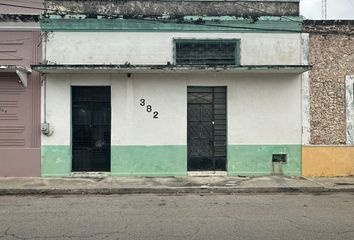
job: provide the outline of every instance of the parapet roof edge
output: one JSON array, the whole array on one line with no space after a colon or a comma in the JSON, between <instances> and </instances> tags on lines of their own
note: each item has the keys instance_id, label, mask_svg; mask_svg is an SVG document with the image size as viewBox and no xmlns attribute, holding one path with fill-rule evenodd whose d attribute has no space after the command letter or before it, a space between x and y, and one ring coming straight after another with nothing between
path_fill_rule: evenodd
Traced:
<instances>
[{"instance_id":1,"label":"parapet roof edge","mask_svg":"<svg viewBox=\"0 0 354 240\"><path fill-rule=\"evenodd\" d=\"M352 20L308 20L308 19L303 21L303 24L308 25L354 25L354 19Z\"/></svg>"},{"instance_id":2,"label":"parapet roof edge","mask_svg":"<svg viewBox=\"0 0 354 240\"><path fill-rule=\"evenodd\" d=\"M300 0L237 0L239 2L300 2ZM231 2L236 0L192 0L195 2L197 1L206 2L206 1L213 2ZM173 2L184 1L184 2L193 1L191 0L162 0L165 2L169 1ZM100 1L105 2L103 1L109 2L120 1L122 0L90 0L93 1ZM49 2L58 1L58 0L46 0L43 2ZM61 1L83 1L81 0L59 0ZM140 1L138 0L126 0L129 1ZM158 2L160 0L154 0Z\"/></svg>"}]
</instances>

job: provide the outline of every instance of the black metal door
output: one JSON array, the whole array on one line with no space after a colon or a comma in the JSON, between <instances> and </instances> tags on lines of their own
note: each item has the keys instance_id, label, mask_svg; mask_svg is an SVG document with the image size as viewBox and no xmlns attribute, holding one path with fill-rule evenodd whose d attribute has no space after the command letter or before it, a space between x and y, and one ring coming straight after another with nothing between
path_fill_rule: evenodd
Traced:
<instances>
[{"instance_id":1,"label":"black metal door","mask_svg":"<svg viewBox=\"0 0 354 240\"><path fill-rule=\"evenodd\" d=\"M73 146L72 171L110 171L111 141L111 92L110 87L72 87L72 138Z\"/></svg>"},{"instance_id":2,"label":"black metal door","mask_svg":"<svg viewBox=\"0 0 354 240\"><path fill-rule=\"evenodd\" d=\"M219 170L223 171L226 170L226 129L226 87L188 87L188 111L187 116L188 122L187 126L188 150L188 171L198 171L203 170L212 171Z\"/></svg>"}]
</instances>

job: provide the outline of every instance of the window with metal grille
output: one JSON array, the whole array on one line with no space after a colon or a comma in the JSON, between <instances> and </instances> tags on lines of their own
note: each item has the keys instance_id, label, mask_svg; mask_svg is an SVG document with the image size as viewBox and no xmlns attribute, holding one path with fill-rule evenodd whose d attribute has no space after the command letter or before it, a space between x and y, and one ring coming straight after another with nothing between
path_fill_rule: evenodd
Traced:
<instances>
[{"instance_id":1,"label":"window with metal grille","mask_svg":"<svg viewBox=\"0 0 354 240\"><path fill-rule=\"evenodd\" d=\"M232 39L208 40L199 40L195 39L191 40L183 39L175 39L175 61L176 65L239 65L239 56L240 52L239 47L239 40Z\"/></svg>"}]
</instances>

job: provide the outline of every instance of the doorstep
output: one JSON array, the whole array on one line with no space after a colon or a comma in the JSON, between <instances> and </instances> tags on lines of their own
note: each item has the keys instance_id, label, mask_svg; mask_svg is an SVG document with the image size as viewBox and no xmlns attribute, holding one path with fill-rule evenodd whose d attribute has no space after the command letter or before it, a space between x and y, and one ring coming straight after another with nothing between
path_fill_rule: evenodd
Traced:
<instances>
[{"instance_id":1,"label":"doorstep","mask_svg":"<svg viewBox=\"0 0 354 240\"><path fill-rule=\"evenodd\" d=\"M211 176L218 177L223 177L227 176L227 172L225 171L188 171L187 175L191 177L207 177Z\"/></svg>"},{"instance_id":2,"label":"doorstep","mask_svg":"<svg viewBox=\"0 0 354 240\"><path fill-rule=\"evenodd\" d=\"M105 178L110 176L110 172L72 172L71 175L71 177L76 178Z\"/></svg>"}]
</instances>

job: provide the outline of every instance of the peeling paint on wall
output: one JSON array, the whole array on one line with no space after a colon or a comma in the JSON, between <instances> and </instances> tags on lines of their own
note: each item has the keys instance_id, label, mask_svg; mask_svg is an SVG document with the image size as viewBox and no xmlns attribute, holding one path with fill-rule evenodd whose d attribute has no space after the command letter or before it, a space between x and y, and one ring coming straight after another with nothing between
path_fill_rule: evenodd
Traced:
<instances>
[{"instance_id":1,"label":"peeling paint on wall","mask_svg":"<svg viewBox=\"0 0 354 240\"><path fill-rule=\"evenodd\" d=\"M346 137L347 133L346 118L346 96L345 98L346 89L345 76L354 74L354 63L353 59L354 45L354 40L353 36L354 30L354 26L353 21L304 21L304 31L310 33L310 63L313 67L310 73L310 133L311 135L310 144L315 145L339 145L347 143Z\"/></svg>"},{"instance_id":2,"label":"peeling paint on wall","mask_svg":"<svg viewBox=\"0 0 354 240\"><path fill-rule=\"evenodd\" d=\"M310 106L309 101L310 103L309 82L309 73L305 71L302 75L302 144L304 145L308 145L310 141ZM309 34L303 34L301 35L302 51L302 64L304 65L308 65L309 63Z\"/></svg>"},{"instance_id":3,"label":"peeling paint on wall","mask_svg":"<svg viewBox=\"0 0 354 240\"><path fill-rule=\"evenodd\" d=\"M205 32L108 32L96 31L88 32L69 32L55 31L48 36L49 40L45 44L47 49L46 54L46 60L51 63L62 64L116 64L123 65L127 63L130 65L166 65L168 62L173 63L173 39L181 38L186 39L241 39L241 65L301 65L300 52L301 52L300 33L227 33ZM282 57L285 51L287 58Z\"/></svg>"},{"instance_id":4,"label":"peeling paint on wall","mask_svg":"<svg viewBox=\"0 0 354 240\"><path fill-rule=\"evenodd\" d=\"M348 76L350 75L346 76L346 117L347 129L346 134L347 140L347 144L352 145L354 144L354 98L353 94L354 82L354 75Z\"/></svg>"}]
</instances>

